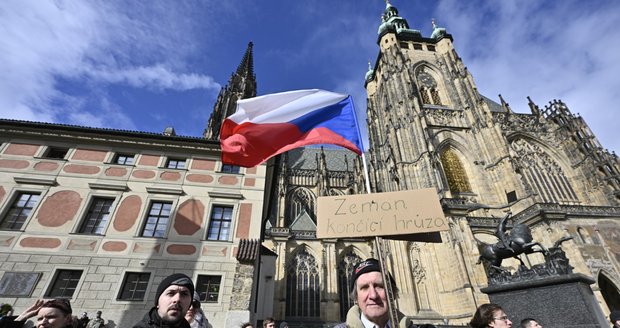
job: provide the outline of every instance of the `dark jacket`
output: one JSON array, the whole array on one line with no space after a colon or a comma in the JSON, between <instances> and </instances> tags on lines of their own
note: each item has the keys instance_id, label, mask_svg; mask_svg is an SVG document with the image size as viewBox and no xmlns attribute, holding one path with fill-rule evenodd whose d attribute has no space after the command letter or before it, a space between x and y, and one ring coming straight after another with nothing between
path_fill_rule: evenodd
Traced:
<instances>
[{"instance_id":1,"label":"dark jacket","mask_svg":"<svg viewBox=\"0 0 620 328\"><path fill-rule=\"evenodd\" d=\"M133 328L153 328L157 327L166 328L190 328L189 323L183 317L179 322L174 325L169 325L164 323L160 317L157 312L157 307L153 307L147 314L145 314L144 318L133 326Z\"/></svg>"},{"instance_id":2,"label":"dark jacket","mask_svg":"<svg viewBox=\"0 0 620 328\"><path fill-rule=\"evenodd\" d=\"M20 328L24 327L24 326L28 320L20 321L16 321L17 316L5 316L0 319L0 328ZM66 328L71 328L71 326L67 326ZM36 328L36 321L34 325Z\"/></svg>"},{"instance_id":3,"label":"dark jacket","mask_svg":"<svg viewBox=\"0 0 620 328\"><path fill-rule=\"evenodd\" d=\"M346 321L335 326L334 328L365 328L361 320L361 313L360 309L357 305L353 305L349 310L347 314ZM416 326L405 316L402 313L398 312L399 318L399 323L397 326L393 325L390 327L397 328L415 328Z\"/></svg>"}]
</instances>

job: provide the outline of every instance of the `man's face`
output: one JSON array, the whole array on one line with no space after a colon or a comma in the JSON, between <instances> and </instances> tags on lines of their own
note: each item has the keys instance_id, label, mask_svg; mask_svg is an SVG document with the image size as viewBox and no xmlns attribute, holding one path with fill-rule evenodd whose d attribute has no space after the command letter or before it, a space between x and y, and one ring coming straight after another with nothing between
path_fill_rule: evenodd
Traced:
<instances>
[{"instance_id":1,"label":"man's face","mask_svg":"<svg viewBox=\"0 0 620 328\"><path fill-rule=\"evenodd\" d=\"M172 285L166 288L159 298L157 309L159 315L164 322L173 323L177 322L183 318L191 305L192 297L188 288L183 286L176 285Z\"/></svg>"},{"instance_id":2,"label":"man's face","mask_svg":"<svg viewBox=\"0 0 620 328\"><path fill-rule=\"evenodd\" d=\"M528 326L528 328L542 328L542 327L539 323L535 321L531 321Z\"/></svg>"},{"instance_id":3,"label":"man's face","mask_svg":"<svg viewBox=\"0 0 620 328\"><path fill-rule=\"evenodd\" d=\"M615 321L614 326L616 328L620 328L620 320L616 320L618 321Z\"/></svg>"},{"instance_id":4,"label":"man's face","mask_svg":"<svg viewBox=\"0 0 620 328\"><path fill-rule=\"evenodd\" d=\"M492 321L488 324L488 327L497 328L510 328L512 327L512 323L504 311L500 310L498 310L493 313L493 317Z\"/></svg>"},{"instance_id":5,"label":"man's face","mask_svg":"<svg viewBox=\"0 0 620 328\"><path fill-rule=\"evenodd\" d=\"M271 323L267 323L265 326L265 328L275 328L275 322L269 322Z\"/></svg>"},{"instance_id":6,"label":"man's face","mask_svg":"<svg viewBox=\"0 0 620 328\"><path fill-rule=\"evenodd\" d=\"M388 304L386 296L385 286L380 272L373 271L365 273L359 276L356 281L357 302L363 314L370 320L375 323L381 323L386 322L389 318Z\"/></svg>"}]
</instances>

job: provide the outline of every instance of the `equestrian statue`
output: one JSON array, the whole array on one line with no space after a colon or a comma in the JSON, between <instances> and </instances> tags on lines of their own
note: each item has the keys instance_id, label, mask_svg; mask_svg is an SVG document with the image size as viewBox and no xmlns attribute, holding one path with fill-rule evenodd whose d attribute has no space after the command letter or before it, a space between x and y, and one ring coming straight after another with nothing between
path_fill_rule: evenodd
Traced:
<instances>
[{"instance_id":1,"label":"equestrian statue","mask_svg":"<svg viewBox=\"0 0 620 328\"><path fill-rule=\"evenodd\" d=\"M500 268L503 259L510 258L514 258L520 261L521 265L525 265L518 256L522 254L530 254L540 252L546 255L548 250L539 243L534 241L530 229L527 225L519 223L514 226L509 233L506 230L507 220L511 217L512 213L508 212L500 221L495 232L495 236L500 240L494 244L488 244L477 240L480 256L478 263L485 261L496 268Z\"/></svg>"}]
</instances>

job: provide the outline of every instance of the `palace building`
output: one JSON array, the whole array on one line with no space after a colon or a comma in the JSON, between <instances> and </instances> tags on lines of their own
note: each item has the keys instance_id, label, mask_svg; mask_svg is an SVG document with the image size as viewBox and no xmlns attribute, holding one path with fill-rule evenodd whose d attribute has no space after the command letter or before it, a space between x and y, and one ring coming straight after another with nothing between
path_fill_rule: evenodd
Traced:
<instances>
[{"instance_id":1,"label":"palace building","mask_svg":"<svg viewBox=\"0 0 620 328\"><path fill-rule=\"evenodd\" d=\"M0 302L12 304L18 314L39 298L69 297L75 314L87 311L93 318L96 311L101 310L110 327L129 327L138 322L153 305L157 286L162 279L175 272L183 272L193 278L202 303L202 308L213 327L235 327L254 318L255 313L272 312L263 302L255 303L257 290L273 289L270 280L259 274L256 263L262 254L268 260L271 252L260 245L266 167L244 168L221 164L219 142L199 137L177 136L172 128L167 128L162 134L10 120L0 120ZM240 77L247 67L241 67L232 75L231 81ZM269 276L270 265L262 268ZM244 58L243 63L251 63L251 58Z\"/></svg>"}]
</instances>

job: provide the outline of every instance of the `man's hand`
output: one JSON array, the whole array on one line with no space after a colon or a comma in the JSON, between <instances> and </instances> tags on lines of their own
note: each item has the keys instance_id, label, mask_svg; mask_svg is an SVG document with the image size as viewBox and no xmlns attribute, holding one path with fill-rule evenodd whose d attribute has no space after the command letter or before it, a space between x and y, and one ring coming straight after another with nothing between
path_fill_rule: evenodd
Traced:
<instances>
[{"instance_id":1,"label":"man's hand","mask_svg":"<svg viewBox=\"0 0 620 328\"><path fill-rule=\"evenodd\" d=\"M35 301L35 303L25 310L16 318L15 317L15 321L25 321L37 315L38 312L41 308L45 301L40 299L39 299Z\"/></svg>"}]
</instances>

